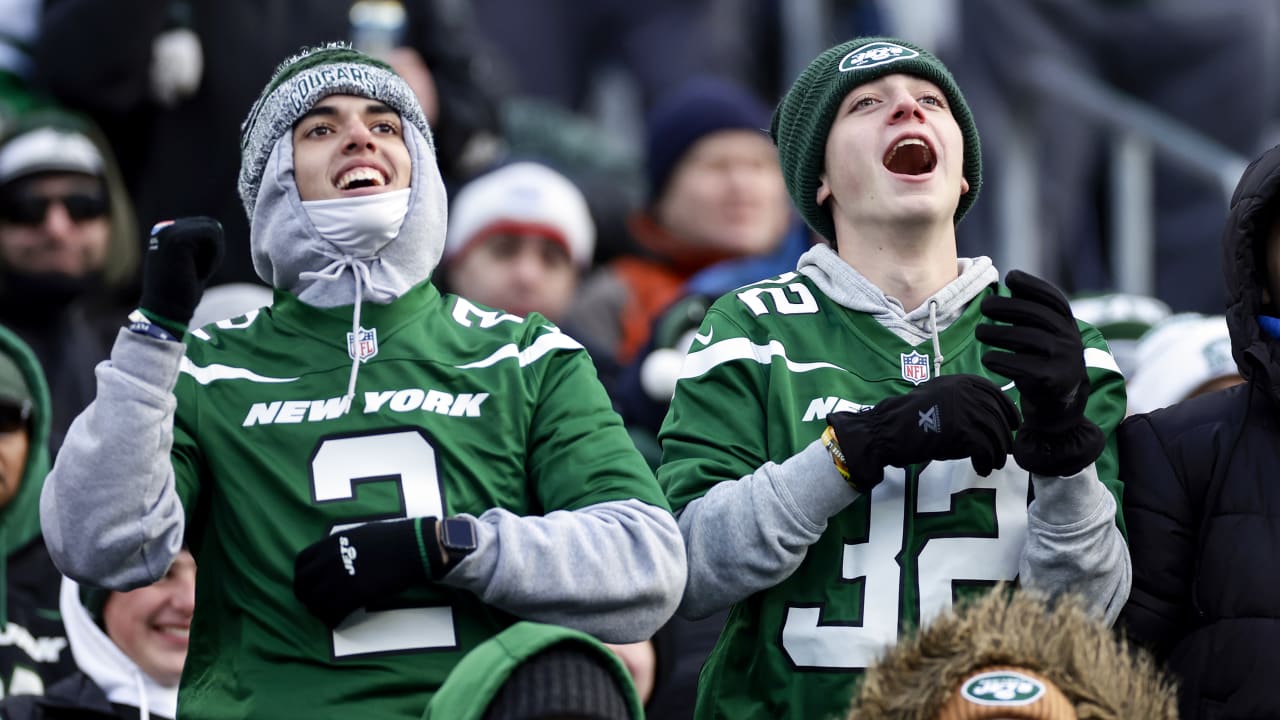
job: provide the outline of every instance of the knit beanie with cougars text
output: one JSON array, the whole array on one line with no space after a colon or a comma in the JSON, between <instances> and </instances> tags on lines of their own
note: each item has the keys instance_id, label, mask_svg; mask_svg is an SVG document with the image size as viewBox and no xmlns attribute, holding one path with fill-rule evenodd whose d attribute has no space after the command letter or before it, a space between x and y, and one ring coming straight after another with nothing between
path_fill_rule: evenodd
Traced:
<instances>
[{"instance_id":1,"label":"knit beanie with cougars text","mask_svg":"<svg viewBox=\"0 0 1280 720\"><path fill-rule=\"evenodd\" d=\"M242 160L238 186L240 196L248 217L252 220L261 179L268 159L278 140L308 111L319 101L330 95L345 94L367 97L384 103L396 111L404 121L413 124L427 140L434 154L434 145L428 123L417 98L406 82L385 63L339 42L305 49L281 63L251 109L241 128L241 144Z\"/></svg>"},{"instance_id":2,"label":"knit beanie with cougars text","mask_svg":"<svg viewBox=\"0 0 1280 720\"><path fill-rule=\"evenodd\" d=\"M828 49L815 58L800 75L774 112L770 132L777 147L787 189L800 214L812 229L831 241L835 241L834 223L829 210L816 203L816 192L824 169L827 137L841 102L853 88L891 74L907 74L925 79L935 84L943 93L962 134L964 145L963 173L971 188L961 196L954 218L959 222L977 198L981 185L982 168L979 136L968 105L947 68L928 51L901 40L881 37L865 37L852 40Z\"/></svg>"}]
</instances>

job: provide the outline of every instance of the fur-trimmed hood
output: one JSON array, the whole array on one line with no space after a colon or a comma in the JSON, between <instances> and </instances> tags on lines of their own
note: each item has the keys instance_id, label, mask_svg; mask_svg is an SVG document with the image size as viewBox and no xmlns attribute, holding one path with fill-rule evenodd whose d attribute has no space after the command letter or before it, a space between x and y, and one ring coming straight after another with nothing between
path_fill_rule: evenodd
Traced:
<instances>
[{"instance_id":1,"label":"fur-trimmed hood","mask_svg":"<svg viewBox=\"0 0 1280 720\"><path fill-rule=\"evenodd\" d=\"M1041 596L1000 586L960 611L942 615L913 637L903 640L869 669L848 720L932 720L963 679L979 668L994 666L1012 666L1031 670L1054 683L1073 704L1080 720L1177 720L1176 686L1159 671L1148 654L1130 647L1088 612L1077 597L1064 598L1050 608Z\"/></svg>"}]
</instances>

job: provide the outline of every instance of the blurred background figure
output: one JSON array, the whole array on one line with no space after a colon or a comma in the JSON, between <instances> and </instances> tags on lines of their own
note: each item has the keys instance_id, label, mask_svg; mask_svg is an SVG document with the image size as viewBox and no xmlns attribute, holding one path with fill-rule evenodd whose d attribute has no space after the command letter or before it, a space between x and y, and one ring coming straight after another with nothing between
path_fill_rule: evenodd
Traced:
<instances>
[{"instance_id":1,"label":"blurred background figure","mask_svg":"<svg viewBox=\"0 0 1280 720\"><path fill-rule=\"evenodd\" d=\"M46 0L36 46L34 81L67 106L89 113L110 137L143 224L191 214L216 217L226 230L227 251L214 282L257 282L248 251L248 221L236 192L240 124L280 59L320 42L348 39L391 63L405 77L432 115L429 119L445 181L453 186L491 163L501 150L496 108L485 83L476 79L468 30L445 7L445 0L415 2L332 0L293 0L265 3L255 0L118 0Z\"/></svg>"},{"instance_id":2,"label":"blurred background figure","mask_svg":"<svg viewBox=\"0 0 1280 720\"><path fill-rule=\"evenodd\" d=\"M1159 299L1149 296L1117 292L1076 296L1070 299L1071 310L1075 317L1092 325L1102 333L1121 372L1127 378L1131 378L1135 369L1134 360L1138 339L1154 325L1169 316L1172 312L1168 305Z\"/></svg>"},{"instance_id":3,"label":"blurred background figure","mask_svg":"<svg viewBox=\"0 0 1280 720\"><path fill-rule=\"evenodd\" d=\"M46 442L49 429L49 391L34 355L17 336L0 326L0 578L5 584L0 600L0 646L0 697L42 694L46 688L75 669L58 610L59 575L48 554L41 531L38 509L39 498L50 463Z\"/></svg>"},{"instance_id":4,"label":"blurred background figure","mask_svg":"<svg viewBox=\"0 0 1280 720\"><path fill-rule=\"evenodd\" d=\"M60 596L61 610L77 671L48 688L44 696L17 696L0 703L0 718L7 720L47 720L81 718L134 720L171 719L175 717L177 690L187 652L187 638L194 607L195 561L189 552L183 549L161 581L127 592L114 592L80 586L70 579L63 579Z\"/></svg>"},{"instance_id":5,"label":"blurred background figure","mask_svg":"<svg viewBox=\"0 0 1280 720\"><path fill-rule=\"evenodd\" d=\"M1270 0L1038 0L1031 2L965 0L952 3L955 22L948 30L945 55L965 93L983 137L998 139L984 146L984 193L1036 203L1025 235L1005 238L1006 242L1024 242L1027 236L1039 238L1045 274L1070 294L1117 289L1116 258L1121 231L1116 225L1123 195L1151 193L1150 236L1154 242L1154 294L1177 311L1220 312L1224 288L1218 275L1204 270L1218 265L1216 240L1227 212L1226 198L1245 161L1272 143L1280 100L1280 5ZM1025 209L998 201L982 203L958 228L961 250L968 254L997 255L1003 215ZM1119 180L1119 164L1128 155L1151 153L1149 175ZM1008 165L1022 149L1031 151L1031 163L1017 171ZM1028 148L1014 147L1026 130Z\"/></svg>"},{"instance_id":6,"label":"blurred background figure","mask_svg":"<svg viewBox=\"0 0 1280 720\"><path fill-rule=\"evenodd\" d=\"M1185 400L1244 382L1232 354L1231 340L1225 315L1208 316L1195 313L1180 313L1159 322L1139 339L1134 357L1134 372L1127 383L1128 409L1130 414L1150 412Z\"/></svg>"},{"instance_id":7,"label":"blurred background figure","mask_svg":"<svg viewBox=\"0 0 1280 720\"><path fill-rule=\"evenodd\" d=\"M537 311L558 324L565 314L578 287L580 275L590 266L595 246L595 226L585 198L572 181L546 165L526 161L507 165L471 181L457 193L452 203L443 263L447 290L476 302L521 316Z\"/></svg>"},{"instance_id":8,"label":"blurred background figure","mask_svg":"<svg viewBox=\"0 0 1280 720\"><path fill-rule=\"evenodd\" d=\"M566 320L566 329L588 347L603 375L630 362L649 339L653 321L679 294L693 274L727 258L764 255L778 248L790 224L791 213L774 147L764 131L770 119L769 107L741 87L717 78L702 77L689 80L660 101L647 118L647 202L628 221L633 248L588 277Z\"/></svg>"},{"instance_id":9,"label":"blurred background figure","mask_svg":"<svg viewBox=\"0 0 1280 720\"><path fill-rule=\"evenodd\" d=\"M107 144L89 123L61 111L44 110L24 115L0 144L0 322L16 332L35 352L52 388L52 415L49 448L55 454L72 419L88 404L95 392L94 365L107 357L111 342L136 298L132 295L138 261L139 239L128 197Z\"/></svg>"},{"instance_id":10,"label":"blurred background figure","mask_svg":"<svg viewBox=\"0 0 1280 720\"><path fill-rule=\"evenodd\" d=\"M467 653L454 668L429 703L422 720L552 720L572 718L582 720L641 720L645 717L636 690L622 661L590 635L559 626L524 621L515 623Z\"/></svg>"}]
</instances>

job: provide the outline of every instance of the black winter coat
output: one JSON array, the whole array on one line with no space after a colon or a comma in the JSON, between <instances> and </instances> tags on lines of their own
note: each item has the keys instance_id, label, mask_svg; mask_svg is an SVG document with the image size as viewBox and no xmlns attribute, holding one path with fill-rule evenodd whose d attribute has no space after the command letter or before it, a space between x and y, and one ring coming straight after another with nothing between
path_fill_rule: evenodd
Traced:
<instances>
[{"instance_id":1,"label":"black winter coat","mask_svg":"<svg viewBox=\"0 0 1280 720\"><path fill-rule=\"evenodd\" d=\"M13 696L0 703L0 720L140 720L140 710L135 707L110 703L101 689L85 673L77 672L48 688L44 696L25 695ZM150 715L151 720L165 720L159 716Z\"/></svg>"},{"instance_id":2,"label":"black winter coat","mask_svg":"<svg viewBox=\"0 0 1280 720\"><path fill-rule=\"evenodd\" d=\"M1189 400L1172 407L1127 419L1119 428L1120 472L1125 484L1124 510L1134 567L1133 588L1120 622L1131 637L1152 649L1181 680L1180 706L1182 718L1280 718L1280 550L1280 342L1262 332L1257 320L1260 314L1277 315L1276 305L1266 302L1268 234L1280 203L1280 150L1277 146L1248 167L1237 186L1223 240L1228 301L1227 314L1234 357L1246 384Z\"/></svg>"}]
</instances>

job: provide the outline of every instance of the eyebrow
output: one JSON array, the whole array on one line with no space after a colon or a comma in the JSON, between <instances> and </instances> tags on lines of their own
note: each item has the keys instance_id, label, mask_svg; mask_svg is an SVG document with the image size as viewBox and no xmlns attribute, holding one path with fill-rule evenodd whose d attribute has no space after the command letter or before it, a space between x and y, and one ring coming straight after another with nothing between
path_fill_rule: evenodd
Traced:
<instances>
[{"instance_id":1,"label":"eyebrow","mask_svg":"<svg viewBox=\"0 0 1280 720\"><path fill-rule=\"evenodd\" d=\"M339 114L337 108L330 106L314 106L301 116L295 123L295 127L312 117L335 117ZM374 101L366 105L363 110L363 114L370 115L393 114L397 114L395 110L385 103Z\"/></svg>"}]
</instances>

